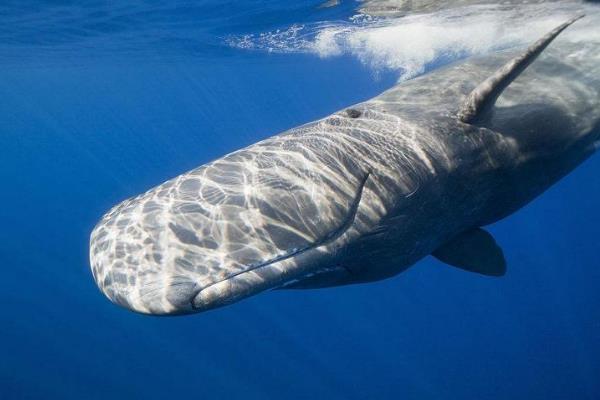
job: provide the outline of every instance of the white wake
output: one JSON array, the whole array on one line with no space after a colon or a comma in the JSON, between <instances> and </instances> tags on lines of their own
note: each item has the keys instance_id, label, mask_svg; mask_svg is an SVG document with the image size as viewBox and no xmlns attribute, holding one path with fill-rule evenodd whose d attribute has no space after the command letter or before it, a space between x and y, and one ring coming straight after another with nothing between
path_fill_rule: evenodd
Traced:
<instances>
[{"instance_id":1,"label":"white wake","mask_svg":"<svg viewBox=\"0 0 600 400\"><path fill-rule=\"evenodd\" d=\"M229 37L226 41L230 46L243 49L285 53L312 53L324 58L350 54L375 70L397 70L401 80L420 74L430 65L449 62L467 56L481 54L496 50L529 44L576 14L586 13L587 17L569 30L580 30L583 40L591 35L600 36L600 6L575 2L558 2L516 5L497 4L493 5L472 5L413 15L388 17L375 17L358 13L347 21L326 21L309 25L294 25L286 29L257 34Z\"/></svg>"}]
</instances>

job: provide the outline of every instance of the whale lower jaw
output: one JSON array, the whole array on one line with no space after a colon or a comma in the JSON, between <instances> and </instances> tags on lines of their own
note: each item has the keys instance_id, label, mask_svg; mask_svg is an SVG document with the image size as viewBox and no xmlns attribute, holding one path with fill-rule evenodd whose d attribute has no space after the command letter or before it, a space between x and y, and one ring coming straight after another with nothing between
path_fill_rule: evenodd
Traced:
<instances>
[{"instance_id":1,"label":"whale lower jaw","mask_svg":"<svg viewBox=\"0 0 600 400\"><path fill-rule=\"evenodd\" d=\"M238 301L258 293L269 289L274 284L260 274L255 270L251 270L240 274L228 279L213 284L203 289L194 296L191 301L191 305L193 312L205 311L227 305ZM266 266L260 269L267 269L271 266Z\"/></svg>"},{"instance_id":2,"label":"whale lower jaw","mask_svg":"<svg viewBox=\"0 0 600 400\"><path fill-rule=\"evenodd\" d=\"M200 290L190 301L191 309L193 313L205 311L231 304L264 291L280 288L309 276L316 274L323 270L328 270L328 267L320 267L331 263L330 257L331 253L325 246L313 248L292 258L278 261L263 265L259 268L248 270L218 282L212 284Z\"/></svg>"},{"instance_id":3,"label":"whale lower jaw","mask_svg":"<svg viewBox=\"0 0 600 400\"><path fill-rule=\"evenodd\" d=\"M321 272L322 268L314 268L315 265L323 265L322 257L333 253L327 249L330 244L335 248L335 243L344 237L354 222L366 183L371 173L367 171L361 180L351 205L348 215L341 221L340 225L327 234L303 248L295 248L266 262L260 263L245 270L231 275L222 280L211 284L201 289L190 302L193 312L200 312L233 303L266 290L284 286L310 275Z\"/></svg>"}]
</instances>

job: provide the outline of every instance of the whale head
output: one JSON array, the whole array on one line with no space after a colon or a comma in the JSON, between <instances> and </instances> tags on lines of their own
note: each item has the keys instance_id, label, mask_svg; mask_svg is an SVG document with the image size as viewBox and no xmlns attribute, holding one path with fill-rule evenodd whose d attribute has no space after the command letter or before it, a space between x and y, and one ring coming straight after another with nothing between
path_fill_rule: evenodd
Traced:
<instances>
[{"instance_id":1,"label":"whale head","mask_svg":"<svg viewBox=\"0 0 600 400\"><path fill-rule=\"evenodd\" d=\"M93 275L101 291L113 302L139 313L166 315L194 313L228 304L262 291L280 286L311 273L331 263L337 241L346 237L355 216L367 175L344 157L324 160L328 153L318 152L323 145L314 140L307 145L296 143L294 134L271 139L230 155L173 179L141 195L122 202L104 215L91 234L90 259ZM287 151L281 151L284 142Z\"/></svg>"}]
</instances>

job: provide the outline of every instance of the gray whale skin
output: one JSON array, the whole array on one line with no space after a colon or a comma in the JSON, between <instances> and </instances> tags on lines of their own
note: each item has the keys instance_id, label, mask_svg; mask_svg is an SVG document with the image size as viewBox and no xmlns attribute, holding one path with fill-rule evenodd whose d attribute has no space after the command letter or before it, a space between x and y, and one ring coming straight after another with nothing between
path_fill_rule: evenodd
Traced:
<instances>
[{"instance_id":1,"label":"gray whale skin","mask_svg":"<svg viewBox=\"0 0 600 400\"><path fill-rule=\"evenodd\" d=\"M147 314L168 315L195 313L229 304L266 290L278 288L317 288L374 281L394 276L429 254L448 264L485 275L501 276L506 270L503 254L491 235L481 227L502 219L530 202L596 151L600 137L600 46L569 41L570 29L553 41L574 19L556 28L527 49L468 59L400 84L370 100L242 149L181 175L114 207L101 219L91 234L90 251L91 268L97 285L110 300L133 311Z\"/></svg>"}]
</instances>

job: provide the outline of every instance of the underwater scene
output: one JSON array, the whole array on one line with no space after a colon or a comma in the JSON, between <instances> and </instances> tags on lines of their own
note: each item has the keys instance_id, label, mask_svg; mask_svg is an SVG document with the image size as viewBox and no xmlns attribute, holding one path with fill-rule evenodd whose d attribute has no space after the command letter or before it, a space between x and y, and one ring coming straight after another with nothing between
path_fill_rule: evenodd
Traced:
<instances>
[{"instance_id":1,"label":"underwater scene","mask_svg":"<svg viewBox=\"0 0 600 400\"><path fill-rule=\"evenodd\" d=\"M7 1L0 3L0 303L0 399L600 399L600 157L594 153L600 148L600 2L577 0L484 0L148 1Z\"/></svg>"}]
</instances>

